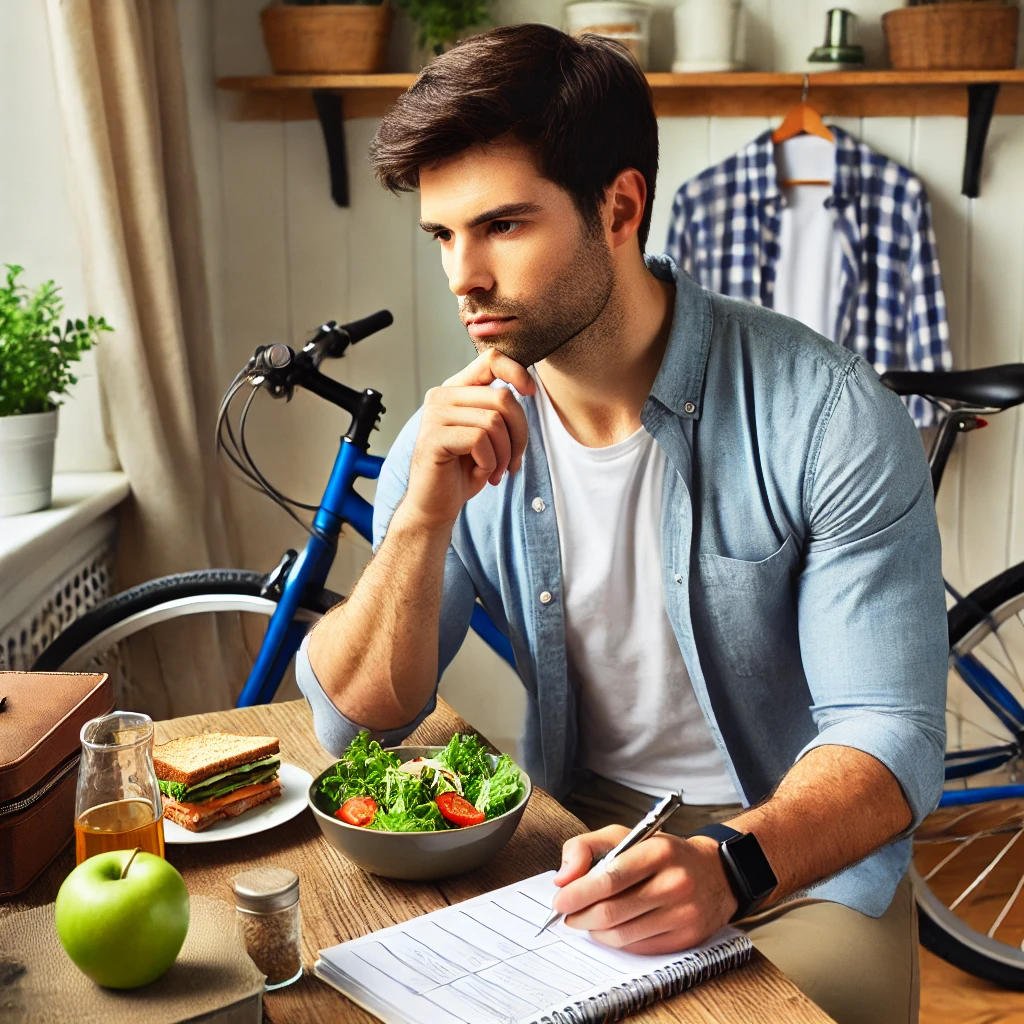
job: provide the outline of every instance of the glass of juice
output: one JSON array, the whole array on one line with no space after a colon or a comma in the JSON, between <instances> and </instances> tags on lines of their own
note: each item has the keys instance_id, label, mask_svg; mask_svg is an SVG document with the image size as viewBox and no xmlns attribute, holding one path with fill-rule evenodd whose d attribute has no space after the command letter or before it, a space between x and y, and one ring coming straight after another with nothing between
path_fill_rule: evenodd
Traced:
<instances>
[{"instance_id":1,"label":"glass of juice","mask_svg":"<svg viewBox=\"0 0 1024 1024\"><path fill-rule=\"evenodd\" d=\"M109 715L89 721L83 727L80 735L82 750L78 776L75 818L76 864L97 853L140 847L144 851L164 857L164 841L161 798L153 761L154 724L149 716L140 713L116 711Z\"/></svg>"}]
</instances>

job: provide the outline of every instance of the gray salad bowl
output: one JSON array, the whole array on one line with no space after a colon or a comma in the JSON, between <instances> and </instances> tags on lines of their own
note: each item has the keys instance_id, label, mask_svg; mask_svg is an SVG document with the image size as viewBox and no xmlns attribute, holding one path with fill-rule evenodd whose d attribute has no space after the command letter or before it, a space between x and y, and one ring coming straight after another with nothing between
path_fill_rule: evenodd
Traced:
<instances>
[{"instance_id":1,"label":"gray salad bowl","mask_svg":"<svg viewBox=\"0 0 1024 1024\"><path fill-rule=\"evenodd\" d=\"M515 806L501 815L477 825L437 832L387 832L351 825L333 816L319 791L321 780L333 771L333 764L314 779L308 792L308 803L327 841L343 855L367 872L384 877L414 881L424 881L450 877L480 867L495 856L512 837L524 812L532 791L530 779L520 767L520 776L526 792ZM385 748L396 753L405 761L418 757L432 757L444 750L444 746L409 746ZM498 759L496 755L487 754L493 772Z\"/></svg>"}]
</instances>

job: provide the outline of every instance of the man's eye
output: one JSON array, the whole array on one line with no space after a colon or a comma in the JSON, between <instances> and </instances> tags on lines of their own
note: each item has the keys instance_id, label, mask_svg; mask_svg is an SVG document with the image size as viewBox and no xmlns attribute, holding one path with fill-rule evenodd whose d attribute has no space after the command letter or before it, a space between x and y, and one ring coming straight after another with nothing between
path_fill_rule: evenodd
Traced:
<instances>
[{"instance_id":1,"label":"man's eye","mask_svg":"<svg viewBox=\"0 0 1024 1024\"><path fill-rule=\"evenodd\" d=\"M434 240L449 241L451 237L450 231L446 229L442 229L433 233Z\"/></svg>"},{"instance_id":2,"label":"man's eye","mask_svg":"<svg viewBox=\"0 0 1024 1024\"><path fill-rule=\"evenodd\" d=\"M522 223L511 220L497 220L492 222L491 226L493 231L498 234L505 235L513 233Z\"/></svg>"}]
</instances>

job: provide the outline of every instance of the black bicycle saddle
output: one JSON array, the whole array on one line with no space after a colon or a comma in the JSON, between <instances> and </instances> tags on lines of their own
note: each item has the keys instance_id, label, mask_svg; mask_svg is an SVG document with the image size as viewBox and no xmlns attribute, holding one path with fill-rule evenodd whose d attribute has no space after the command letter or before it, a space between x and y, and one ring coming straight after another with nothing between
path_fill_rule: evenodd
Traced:
<instances>
[{"instance_id":1,"label":"black bicycle saddle","mask_svg":"<svg viewBox=\"0 0 1024 1024\"><path fill-rule=\"evenodd\" d=\"M1024 403L1024 364L1005 364L972 370L953 372L927 372L889 371L881 375L882 384L899 395L923 395L938 399L961 402L973 406L1003 410Z\"/></svg>"}]
</instances>

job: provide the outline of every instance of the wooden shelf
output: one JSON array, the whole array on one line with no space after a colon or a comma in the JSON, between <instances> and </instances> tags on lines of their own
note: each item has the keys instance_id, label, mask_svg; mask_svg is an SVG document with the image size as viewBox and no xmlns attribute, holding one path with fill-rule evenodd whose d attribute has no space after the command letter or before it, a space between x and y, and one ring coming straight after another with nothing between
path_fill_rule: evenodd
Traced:
<instances>
[{"instance_id":1,"label":"wooden shelf","mask_svg":"<svg viewBox=\"0 0 1024 1024\"><path fill-rule=\"evenodd\" d=\"M840 116L966 116L968 112L967 85L1000 84L996 114L1024 114L1024 69L989 71L946 71L924 72L886 71L823 72L808 74L809 94L814 105L822 114ZM237 95L231 114L240 119L285 120L317 117L311 97L314 90L340 94L344 118L380 116L415 79L414 73L364 75L276 75L221 78L217 87ZM741 72L704 74L657 73L648 74L659 116L767 116L784 113L800 95L805 75L798 73Z\"/></svg>"},{"instance_id":2,"label":"wooden shelf","mask_svg":"<svg viewBox=\"0 0 1024 1024\"><path fill-rule=\"evenodd\" d=\"M806 85L810 102L823 115L855 117L967 116L967 137L963 193L977 197L986 138L992 114L1024 114L1024 69L987 71L944 71L928 72L874 71L795 73L740 72L705 74L648 73L658 116L769 116L782 114L799 99ZM332 195L338 206L349 205L344 119L381 116L416 79L414 74L338 75L295 75L220 78L216 85L234 96L227 116L236 120L286 120L318 117L323 128L330 172Z\"/></svg>"}]
</instances>

